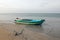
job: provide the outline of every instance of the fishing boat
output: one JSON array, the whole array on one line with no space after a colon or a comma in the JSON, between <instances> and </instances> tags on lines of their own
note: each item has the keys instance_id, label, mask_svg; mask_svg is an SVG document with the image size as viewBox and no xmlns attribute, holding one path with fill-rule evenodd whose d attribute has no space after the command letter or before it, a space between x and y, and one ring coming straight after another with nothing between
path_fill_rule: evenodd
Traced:
<instances>
[{"instance_id":1,"label":"fishing boat","mask_svg":"<svg viewBox=\"0 0 60 40\"><path fill-rule=\"evenodd\" d=\"M15 20L15 23L24 24L28 24L37 25L41 25L45 20L44 19L38 20L26 19L21 19L19 20Z\"/></svg>"}]
</instances>

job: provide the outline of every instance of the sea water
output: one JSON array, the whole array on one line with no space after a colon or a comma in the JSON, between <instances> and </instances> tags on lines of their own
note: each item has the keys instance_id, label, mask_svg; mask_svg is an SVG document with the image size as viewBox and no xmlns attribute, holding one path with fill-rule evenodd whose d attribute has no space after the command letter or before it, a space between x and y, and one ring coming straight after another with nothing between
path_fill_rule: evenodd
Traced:
<instances>
[{"instance_id":1,"label":"sea water","mask_svg":"<svg viewBox=\"0 0 60 40\"><path fill-rule=\"evenodd\" d=\"M0 20L13 20L18 17L19 18L25 18L34 19L47 18L60 18L60 13L6 13L8 14L4 13L6 14L0 14Z\"/></svg>"}]
</instances>

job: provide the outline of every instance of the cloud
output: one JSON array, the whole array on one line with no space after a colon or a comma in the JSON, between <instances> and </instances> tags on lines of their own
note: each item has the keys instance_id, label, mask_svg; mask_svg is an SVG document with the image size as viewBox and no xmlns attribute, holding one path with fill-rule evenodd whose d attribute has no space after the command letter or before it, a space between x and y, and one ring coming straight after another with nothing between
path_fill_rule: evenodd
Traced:
<instances>
[{"instance_id":1,"label":"cloud","mask_svg":"<svg viewBox=\"0 0 60 40\"><path fill-rule=\"evenodd\" d=\"M60 0L0 0L0 13L50 13L59 12L60 14Z\"/></svg>"}]
</instances>

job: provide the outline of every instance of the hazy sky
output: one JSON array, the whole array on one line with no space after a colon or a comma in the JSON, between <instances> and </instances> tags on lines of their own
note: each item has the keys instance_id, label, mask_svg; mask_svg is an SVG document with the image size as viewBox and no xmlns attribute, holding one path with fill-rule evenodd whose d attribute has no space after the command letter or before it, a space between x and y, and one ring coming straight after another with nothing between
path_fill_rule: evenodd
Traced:
<instances>
[{"instance_id":1,"label":"hazy sky","mask_svg":"<svg viewBox=\"0 0 60 40\"><path fill-rule=\"evenodd\" d=\"M0 0L0 13L60 13L60 0Z\"/></svg>"}]
</instances>

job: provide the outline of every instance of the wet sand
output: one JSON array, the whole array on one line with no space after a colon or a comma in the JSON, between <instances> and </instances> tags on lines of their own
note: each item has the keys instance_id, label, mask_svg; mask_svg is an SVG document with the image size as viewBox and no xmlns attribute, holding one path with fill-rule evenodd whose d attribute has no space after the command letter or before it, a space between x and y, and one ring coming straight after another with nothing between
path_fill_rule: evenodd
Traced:
<instances>
[{"instance_id":1,"label":"wet sand","mask_svg":"<svg viewBox=\"0 0 60 40\"><path fill-rule=\"evenodd\" d=\"M1 23L0 23L0 40L60 40L60 36L58 36L60 34L57 32L58 34L54 35L56 32L54 32L55 29L53 29L53 27L47 27L47 25L46 24L43 24L41 27L40 25L22 25L22 24L15 24L15 23L4 23L4 21L1 21ZM56 30L56 31L59 31L59 30ZM17 33L18 35L15 35ZM57 35L58 37L55 36ZM20 35L19 33L21 33ZM49 21L47 20L49 22ZM22 31L22 30L24 30ZM6 21L5 21L6 22ZM47 22L46 23L47 23ZM51 24L50 24L51 25ZM45 27L44 26L45 26ZM21 32L22 32L22 33Z\"/></svg>"},{"instance_id":2,"label":"wet sand","mask_svg":"<svg viewBox=\"0 0 60 40\"><path fill-rule=\"evenodd\" d=\"M6 30L2 28L0 28L0 40L9 40L10 39L9 36L10 33Z\"/></svg>"}]
</instances>

